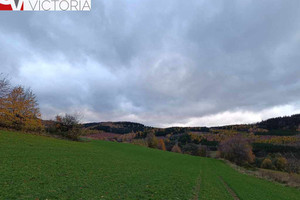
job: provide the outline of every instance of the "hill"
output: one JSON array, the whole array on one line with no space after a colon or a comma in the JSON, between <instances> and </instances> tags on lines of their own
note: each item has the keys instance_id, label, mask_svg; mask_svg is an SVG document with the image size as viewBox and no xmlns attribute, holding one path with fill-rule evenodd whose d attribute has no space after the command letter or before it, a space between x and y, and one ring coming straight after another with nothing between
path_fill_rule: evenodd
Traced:
<instances>
[{"instance_id":1,"label":"hill","mask_svg":"<svg viewBox=\"0 0 300 200\"><path fill-rule=\"evenodd\" d=\"M296 115L273 118L272 118L256 124L261 128L270 129L268 130L279 129L292 130L296 131L296 130L300 129L300 114L296 114Z\"/></svg>"},{"instance_id":2,"label":"hill","mask_svg":"<svg viewBox=\"0 0 300 200\"><path fill-rule=\"evenodd\" d=\"M295 115L282 117L273 118L257 123L257 125L259 128L268 130L268 135L286 135L284 136L291 135L296 135L300 133L300 114ZM264 135L267 133L257 133L260 134Z\"/></svg>"},{"instance_id":3,"label":"hill","mask_svg":"<svg viewBox=\"0 0 300 200\"><path fill-rule=\"evenodd\" d=\"M131 199L151 199L155 200L178 199L182 200L197 199L226 199L263 200L269 199L276 200L288 199L293 200L299 199L300 191L295 188L291 188L243 174L239 173L221 161L213 159L197 157L156 150L128 144L103 141L79 142L74 142L46 137L4 131L0 131L0 199Z\"/></svg>"},{"instance_id":4,"label":"hill","mask_svg":"<svg viewBox=\"0 0 300 200\"><path fill-rule=\"evenodd\" d=\"M157 136L165 136L168 134L179 134L188 132L201 133L213 132L214 133L219 132L223 130L234 130L239 132L246 133L253 132L258 135L277 135L284 136L295 135L300 134L300 114L295 115L273 118L260 122L252 124L230 125L207 128L209 127L178 127L158 128L147 126L139 123L131 122L99 122L82 124L86 129L95 130L109 133L120 134L124 134L142 132L149 130L153 130ZM44 125L47 125L46 120Z\"/></svg>"},{"instance_id":5,"label":"hill","mask_svg":"<svg viewBox=\"0 0 300 200\"><path fill-rule=\"evenodd\" d=\"M92 130L96 130L100 131L113 133L120 134L125 134L133 132L144 131L146 128L147 127L142 124L131 122L99 122L97 123L87 123L83 125L85 129L86 128Z\"/></svg>"}]
</instances>

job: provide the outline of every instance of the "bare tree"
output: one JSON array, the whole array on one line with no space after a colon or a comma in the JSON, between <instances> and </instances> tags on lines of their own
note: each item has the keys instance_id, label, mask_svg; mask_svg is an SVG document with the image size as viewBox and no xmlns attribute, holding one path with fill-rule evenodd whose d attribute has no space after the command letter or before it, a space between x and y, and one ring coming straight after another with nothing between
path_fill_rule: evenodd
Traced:
<instances>
[{"instance_id":1,"label":"bare tree","mask_svg":"<svg viewBox=\"0 0 300 200\"><path fill-rule=\"evenodd\" d=\"M2 74L0 74L0 98L4 98L10 91L11 87L10 86L9 80Z\"/></svg>"}]
</instances>

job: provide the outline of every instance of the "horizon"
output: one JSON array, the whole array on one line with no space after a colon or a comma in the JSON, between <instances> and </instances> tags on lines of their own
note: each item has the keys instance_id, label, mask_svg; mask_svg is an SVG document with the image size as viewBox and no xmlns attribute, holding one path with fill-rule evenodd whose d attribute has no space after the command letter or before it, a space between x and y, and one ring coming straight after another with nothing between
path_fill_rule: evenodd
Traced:
<instances>
[{"instance_id":1,"label":"horizon","mask_svg":"<svg viewBox=\"0 0 300 200\"><path fill-rule=\"evenodd\" d=\"M172 128L176 127L185 128L202 127L213 128L217 127L232 126L249 125L257 124L270 119L278 118L291 117L295 115L300 115L298 112L297 114L287 115L282 116L278 116L270 118L255 122L251 123L237 124L226 124L218 126L184 126L176 126L158 127L152 126L145 124L133 121L104 121L82 122L79 123L83 124L91 124L96 123L94 124L103 123L135 123L146 126L147 127L160 128L164 129L165 128ZM50 119L49 121L56 121ZM48 120L45 120L43 121L47 121Z\"/></svg>"}]
</instances>

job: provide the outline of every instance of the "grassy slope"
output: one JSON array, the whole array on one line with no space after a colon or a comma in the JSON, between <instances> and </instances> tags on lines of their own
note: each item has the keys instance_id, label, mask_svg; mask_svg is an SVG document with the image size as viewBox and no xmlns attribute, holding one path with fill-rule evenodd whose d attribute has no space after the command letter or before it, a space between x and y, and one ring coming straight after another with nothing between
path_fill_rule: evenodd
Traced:
<instances>
[{"instance_id":1,"label":"grassy slope","mask_svg":"<svg viewBox=\"0 0 300 200\"><path fill-rule=\"evenodd\" d=\"M0 131L0 199L130 199L181 199L193 199L197 192L199 199L233 199L219 177L223 179L241 199L258 199L267 200L300 199L300 191L246 175L240 174L229 167L221 161L160 151L132 145L100 141L94 141L87 143L73 142L38 136L29 135ZM195 187L200 176L200 190L196 192Z\"/></svg>"}]
</instances>

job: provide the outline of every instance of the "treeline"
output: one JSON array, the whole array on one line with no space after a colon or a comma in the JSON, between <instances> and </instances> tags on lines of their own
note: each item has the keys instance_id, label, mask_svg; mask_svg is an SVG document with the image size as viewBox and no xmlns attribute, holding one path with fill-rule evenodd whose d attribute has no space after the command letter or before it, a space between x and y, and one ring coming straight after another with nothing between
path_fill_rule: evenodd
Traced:
<instances>
[{"instance_id":1,"label":"treeline","mask_svg":"<svg viewBox=\"0 0 300 200\"><path fill-rule=\"evenodd\" d=\"M168 134L166 137L162 138L156 137L154 128L150 130L145 131L147 132L140 133L136 133L128 134L132 137L128 137L124 140L118 141L121 142L128 142L139 145L143 146L147 146L151 148L155 148L160 149L165 151L169 151L197 156L208 157L210 151L209 147L200 143L192 143L192 141L188 134L186 133L179 135L172 135Z\"/></svg>"},{"instance_id":2,"label":"treeline","mask_svg":"<svg viewBox=\"0 0 300 200\"><path fill-rule=\"evenodd\" d=\"M264 155L271 153L293 153L297 154L300 159L300 146L295 145L295 146L282 145L267 143L253 143L252 145L253 147L253 151L255 154L259 154Z\"/></svg>"},{"instance_id":3,"label":"treeline","mask_svg":"<svg viewBox=\"0 0 300 200\"><path fill-rule=\"evenodd\" d=\"M133 133L141 131L144 131L148 128L142 124L130 122L101 122L99 123L87 123L83 125L83 127L92 130L97 130L110 133L123 134Z\"/></svg>"},{"instance_id":4,"label":"treeline","mask_svg":"<svg viewBox=\"0 0 300 200\"><path fill-rule=\"evenodd\" d=\"M154 131L157 136L165 136L169 134L173 134L174 135L178 134L182 134L190 132L209 132L210 130L209 128L205 127L172 127L168 128L163 128L165 129L157 128L153 128Z\"/></svg>"},{"instance_id":5,"label":"treeline","mask_svg":"<svg viewBox=\"0 0 300 200\"><path fill-rule=\"evenodd\" d=\"M261 128L271 130L279 130L277 129L286 130L293 130L295 131L300 129L300 114L295 115L282 117L273 118L257 123L258 127Z\"/></svg>"},{"instance_id":6,"label":"treeline","mask_svg":"<svg viewBox=\"0 0 300 200\"><path fill-rule=\"evenodd\" d=\"M143 125L143 124L131 122L100 122L98 123L87 123L83 125L83 127L92 130L96 130L110 133L123 134L134 133L145 132L150 130L154 132L156 136L165 136L169 134L175 135L177 134L181 134L189 132L209 132L210 130L209 128L205 127L179 127L161 128L157 128Z\"/></svg>"},{"instance_id":7,"label":"treeline","mask_svg":"<svg viewBox=\"0 0 300 200\"><path fill-rule=\"evenodd\" d=\"M286 136L290 136L300 134L300 114L296 115L293 115L289 117L281 117L269 119L255 124L232 125L207 128L209 127L180 127L158 128L152 127L137 123L129 122L110 122L90 123L84 124L84 127L91 130L96 130L105 132L110 133L123 134L145 132L149 130L154 131L156 136L166 136L170 134L173 135L178 135L191 132L204 133L222 134L227 133L253 133L256 135L263 135Z\"/></svg>"}]
</instances>

